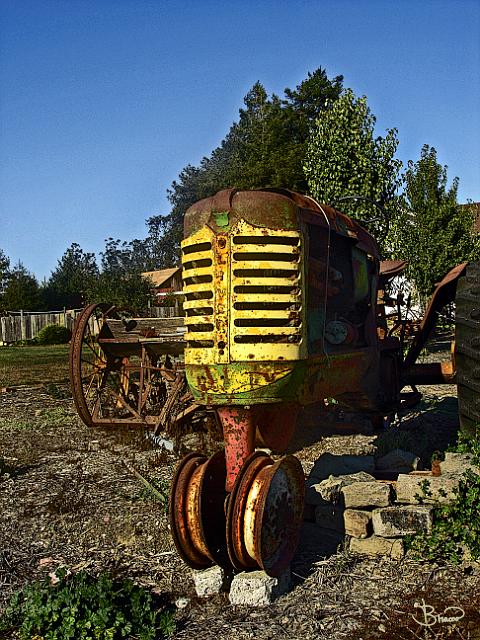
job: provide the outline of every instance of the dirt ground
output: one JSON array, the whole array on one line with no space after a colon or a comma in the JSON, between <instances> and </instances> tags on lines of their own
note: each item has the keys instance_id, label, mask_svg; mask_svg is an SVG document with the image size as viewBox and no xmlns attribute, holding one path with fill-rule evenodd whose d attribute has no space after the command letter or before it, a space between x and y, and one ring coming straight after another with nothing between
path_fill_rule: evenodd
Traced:
<instances>
[{"instance_id":1,"label":"dirt ground","mask_svg":"<svg viewBox=\"0 0 480 640\"><path fill-rule=\"evenodd\" d=\"M83 569L95 573L106 570L117 576L129 577L178 603L176 638L217 639L272 638L356 640L375 638L399 639L480 638L480 568L471 562L459 567L439 567L408 560L399 561L365 559L342 550L338 539L305 522L301 543L292 565L294 588L268 608L255 609L230 605L225 594L203 601L195 596L190 572L176 554L170 534L164 504L147 491L130 469L135 469L165 494L178 456L156 447L137 431L94 431L84 426L76 415L67 385L20 387L0 393L0 611L12 593L26 583L66 566L73 571ZM397 447L413 450L427 467L433 450L441 450L454 441L457 429L455 387L430 388L420 407L402 418L402 422L377 433L353 434L346 423L344 431L334 434L329 416L312 410L302 415L303 437L296 440L292 448L300 458L307 474L320 453L380 454ZM462 606L467 616L455 625L439 622L425 628L413 620L422 599L440 614L449 606Z\"/></svg>"}]
</instances>

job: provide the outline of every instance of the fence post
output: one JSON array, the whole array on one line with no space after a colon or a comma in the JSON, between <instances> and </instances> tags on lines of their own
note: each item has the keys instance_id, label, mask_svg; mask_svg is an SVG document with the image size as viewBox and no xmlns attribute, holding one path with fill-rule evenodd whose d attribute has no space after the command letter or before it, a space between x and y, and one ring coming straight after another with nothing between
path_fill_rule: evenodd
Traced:
<instances>
[{"instance_id":1,"label":"fence post","mask_svg":"<svg viewBox=\"0 0 480 640\"><path fill-rule=\"evenodd\" d=\"M24 311L22 310L20 310L20 314L21 332L21 340L24 341L26 340L26 329L25 322Z\"/></svg>"}]
</instances>

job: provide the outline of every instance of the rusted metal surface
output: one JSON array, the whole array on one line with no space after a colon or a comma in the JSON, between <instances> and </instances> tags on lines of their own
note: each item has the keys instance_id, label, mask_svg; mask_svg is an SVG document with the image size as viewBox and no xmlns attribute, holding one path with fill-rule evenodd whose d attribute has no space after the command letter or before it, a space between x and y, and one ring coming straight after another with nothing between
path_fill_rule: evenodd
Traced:
<instances>
[{"instance_id":1,"label":"rusted metal surface","mask_svg":"<svg viewBox=\"0 0 480 640\"><path fill-rule=\"evenodd\" d=\"M157 430L168 428L171 420L176 421L174 406L178 399L175 394L186 387L184 366L173 358L183 351L184 339L179 331L183 324L183 318L171 319L141 318L126 320L120 317L114 306L106 304L92 304L85 308L78 317L73 332L70 350L70 377L73 397L79 416L88 426L121 425L153 427ZM145 337L149 330L155 337ZM188 407L181 406L181 413Z\"/></svg>"},{"instance_id":2,"label":"rusted metal surface","mask_svg":"<svg viewBox=\"0 0 480 640\"><path fill-rule=\"evenodd\" d=\"M85 308L77 318L72 336L69 360L70 377L74 402L78 413L83 422L89 426L93 426L93 416L97 409L98 401L98 391L106 375L107 367L107 358L102 352L97 343L97 337L103 327L105 316L111 306L104 304L91 304Z\"/></svg>"},{"instance_id":3,"label":"rusted metal surface","mask_svg":"<svg viewBox=\"0 0 480 640\"><path fill-rule=\"evenodd\" d=\"M227 492L231 491L238 475L249 455L253 452L255 443L255 432L256 426L254 420L254 412L249 408L244 408L224 406L225 407L218 407L217 412L221 422L223 431L225 447L226 463L226 488Z\"/></svg>"},{"instance_id":4,"label":"rusted metal surface","mask_svg":"<svg viewBox=\"0 0 480 640\"><path fill-rule=\"evenodd\" d=\"M229 557L232 564L239 571L258 566L254 555L249 555L245 540L245 516L248 503L250 511L253 505L251 497L250 504L248 500L254 480L264 468L273 464L273 460L265 452L254 452L246 461L238 475L229 497L227 513L226 531L227 545Z\"/></svg>"},{"instance_id":5,"label":"rusted metal surface","mask_svg":"<svg viewBox=\"0 0 480 640\"><path fill-rule=\"evenodd\" d=\"M292 456L287 456L276 463L265 453L255 452L247 460L237 479L229 500L227 516L227 542L230 559L236 570L243 570L257 566L265 570L268 575L279 576L290 563L296 549L303 513L304 485L304 476L302 468L298 460Z\"/></svg>"},{"instance_id":6,"label":"rusted metal surface","mask_svg":"<svg viewBox=\"0 0 480 640\"><path fill-rule=\"evenodd\" d=\"M262 480L262 485L257 504L255 505L254 533L253 537L255 556L259 565L268 575L275 576L281 575L289 565L297 547L303 514L304 503L305 477L300 462L293 456L287 456L270 467Z\"/></svg>"},{"instance_id":7,"label":"rusted metal surface","mask_svg":"<svg viewBox=\"0 0 480 640\"><path fill-rule=\"evenodd\" d=\"M226 496L225 485L226 470L225 463L225 454L221 450L207 460L205 456L193 453L185 457L179 464L171 487L169 515L173 538L180 555L190 567L199 569L215 563L229 570L231 564L228 558L225 534L226 522L224 505Z\"/></svg>"},{"instance_id":8,"label":"rusted metal surface","mask_svg":"<svg viewBox=\"0 0 480 640\"><path fill-rule=\"evenodd\" d=\"M412 365L402 373L405 384L414 385L424 385L453 384L455 381L455 369L452 361L445 361L447 362L429 363Z\"/></svg>"},{"instance_id":9,"label":"rusted metal surface","mask_svg":"<svg viewBox=\"0 0 480 640\"><path fill-rule=\"evenodd\" d=\"M438 318L438 314L442 307L451 302L455 299L456 287L458 280L465 272L468 263L462 263L451 269L437 286L429 302L419 329L407 354L404 365L408 368L415 362L418 356L425 345L432 330Z\"/></svg>"},{"instance_id":10,"label":"rusted metal surface","mask_svg":"<svg viewBox=\"0 0 480 640\"><path fill-rule=\"evenodd\" d=\"M176 396L189 396L189 403L174 419L182 420L201 407L209 406L216 412L223 431L225 451L209 458L195 453L182 460L174 479L170 499L171 528L179 553L190 566L198 569L215 563L240 570L259 567L274 577L286 569L295 551L303 510L304 478L300 463L290 455L277 462L254 447L265 446L279 454L287 449L300 407L330 397L356 411L363 410L379 422L409 402L418 402L419 393L401 394L402 385L450 383L456 376L452 363L414 364L435 323L440 307L452 300L458 278L464 273L465 264L454 268L437 287L406 358L402 361L406 324L398 312L398 327L388 325L385 309L385 284L405 269L404 261L381 262L377 244L364 228L333 208L287 190L238 191L231 188L195 204L186 213L182 250L185 334L149 319L133 319L127 322L106 306L89 307L80 318L72 342L71 366L72 386L79 415L89 424L136 424L163 431ZM190 394L182 394L183 371L167 357L181 354L185 346L185 372ZM170 397L160 394L168 382ZM392 335L399 328L400 338Z\"/></svg>"},{"instance_id":11,"label":"rusted metal surface","mask_svg":"<svg viewBox=\"0 0 480 640\"><path fill-rule=\"evenodd\" d=\"M213 561L208 555L208 551L203 543L199 522L198 495L198 476L207 457L193 453L183 459L179 464L171 486L169 506L169 514L172 536L179 554L188 565L196 569L201 569L212 565ZM195 512L197 517L195 521Z\"/></svg>"}]
</instances>

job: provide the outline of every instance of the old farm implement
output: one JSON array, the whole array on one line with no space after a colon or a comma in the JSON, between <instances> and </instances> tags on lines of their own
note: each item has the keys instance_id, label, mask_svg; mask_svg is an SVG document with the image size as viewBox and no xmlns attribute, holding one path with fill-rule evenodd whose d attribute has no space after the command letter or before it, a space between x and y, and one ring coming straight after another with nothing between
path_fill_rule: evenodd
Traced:
<instances>
[{"instance_id":1,"label":"old farm implement","mask_svg":"<svg viewBox=\"0 0 480 640\"><path fill-rule=\"evenodd\" d=\"M183 363L179 357L184 352L183 318L127 318L113 306L105 304L92 304L84 309L77 319L71 344L70 359L70 376L74 400L79 416L88 426L108 426L117 425L144 426L154 432L166 430L176 422L186 419L197 407L186 387Z\"/></svg>"},{"instance_id":2,"label":"old farm implement","mask_svg":"<svg viewBox=\"0 0 480 640\"><path fill-rule=\"evenodd\" d=\"M375 424L421 397L415 385L458 382L460 423L469 432L480 422L480 266L462 264L451 270L437 286L422 320L406 346L407 328L399 307L397 322L387 322L385 307L389 282L405 268L404 262L381 262L375 239L360 225L334 209L299 194L284 190L243 191L227 190L194 205L186 212L182 248L185 317L167 328L148 319L124 319L106 305L88 307L78 321L72 344L72 384L78 411L87 424L140 423L159 430L169 398L168 383L180 385L183 365L188 387L182 394L192 402L183 412L207 407L215 413L223 431L224 449L208 458L201 452L188 455L179 464L171 487L170 506L171 529L178 551L188 565L199 569L216 563L235 571L260 567L273 576L279 575L291 560L297 544L303 509L304 475L299 461L291 454L280 458L265 452L266 447L275 454L286 452L301 407L331 397L354 411L367 413ZM450 362L419 364L417 360L444 306L457 296L456 349Z\"/></svg>"}]
</instances>

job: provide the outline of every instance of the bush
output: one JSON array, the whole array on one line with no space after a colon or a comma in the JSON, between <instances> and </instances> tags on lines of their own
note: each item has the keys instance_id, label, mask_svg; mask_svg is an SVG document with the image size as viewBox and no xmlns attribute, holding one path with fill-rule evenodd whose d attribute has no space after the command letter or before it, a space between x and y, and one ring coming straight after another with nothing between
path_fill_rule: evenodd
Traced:
<instances>
[{"instance_id":1,"label":"bush","mask_svg":"<svg viewBox=\"0 0 480 640\"><path fill-rule=\"evenodd\" d=\"M463 475L458 487L454 492L456 496L452 502L435 508L434 513L434 521L431 533L427 534L419 534L406 539L407 547L412 549L417 557L432 561L457 563L462 561L466 555L477 561L480 560L480 475L468 469ZM480 467L480 443L478 439L471 440L459 433L458 443L452 450L462 453L472 453L472 463ZM425 479L421 498L428 496L430 492L428 480Z\"/></svg>"},{"instance_id":2,"label":"bush","mask_svg":"<svg viewBox=\"0 0 480 640\"><path fill-rule=\"evenodd\" d=\"M69 342L71 338L71 331L67 328L63 326L51 324L44 327L37 335L36 342L43 345L64 344Z\"/></svg>"},{"instance_id":3,"label":"bush","mask_svg":"<svg viewBox=\"0 0 480 640\"><path fill-rule=\"evenodd\" d=\"M156 606L152 595L129 580L115 581L103 574L95 578L83 572L69 574L64 570L58 570L57 575L59 582L53 587L49 579L29 585L13 596L0 621L0 638L9 638L14 631L21 640L28 640L39 635L50 640L115 640L123 638L135 638L139 640L158 640L172 634L175 628L172 609Z\"/></svg>"}]
</instances>

